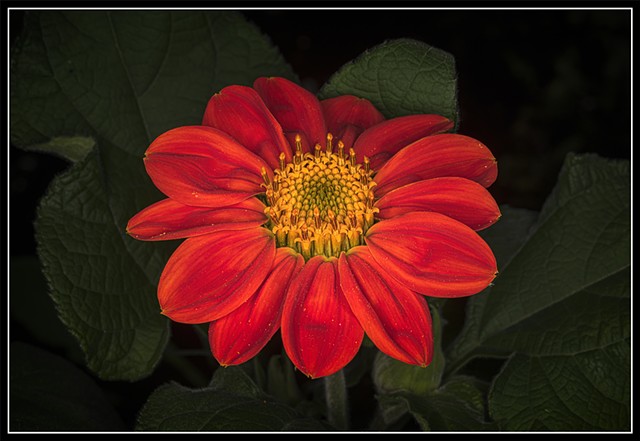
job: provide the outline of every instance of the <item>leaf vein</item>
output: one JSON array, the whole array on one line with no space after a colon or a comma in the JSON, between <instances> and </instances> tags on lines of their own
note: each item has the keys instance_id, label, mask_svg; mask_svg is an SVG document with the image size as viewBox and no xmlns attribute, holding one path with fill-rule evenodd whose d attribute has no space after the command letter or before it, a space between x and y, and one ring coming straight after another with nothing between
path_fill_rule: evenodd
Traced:
<instances>
[{"instance_id":1,"label":"leaf vein","mask_svg":"<svg viewBox=\"0 0 640 441\"><path fill-rule=\"evenodd\" d=\"M174 37L174 18L173 11L169 11L170 17L169 24L169 28L167 32L168 36L167 46L163 52L163 58L161 63L159 63L158 68L155 73L151 81L149 81L146 87L143 91L140 91L140 96L144 96L152 87L159 77L169 57L170 48Z\"/></svg>"},{"instance_id":2,"label":"leaf vein","mask_svg":"<svg viewBox=\"0 0 640 441\"><path fill-rule=\"evenodd\" d=\"M130 71L124 59L124 55L122 51L112 18L112 11L107 11L106 13L114 43L118 57L127 78L128 84L131 89L133 97L141 119L141 121L144 127L147 140L148 144L151 139L150 132L140 102L133 83Z\"/></svg>"}]
</instances>

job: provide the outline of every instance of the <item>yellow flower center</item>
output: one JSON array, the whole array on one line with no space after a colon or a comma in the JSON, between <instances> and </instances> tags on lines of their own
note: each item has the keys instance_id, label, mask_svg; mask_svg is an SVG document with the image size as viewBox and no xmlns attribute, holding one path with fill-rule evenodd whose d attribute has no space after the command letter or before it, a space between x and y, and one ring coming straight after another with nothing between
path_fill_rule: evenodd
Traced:
<instances>
[{"instance_id":1,"label":"yellow flower center","mask_svg":"<svg viewBox=\"0 0 640 441\"><path fill-rule=\"evenodd\" d=\"M352 148L345 157L344 146L340 140L337 146L337 152L333 152L332 135L328 134L325 150L317 143L314 153L302 154L300 137L296 135L296 151L291 163L285 163L285 153L280 154L280 167L274 170L274 179L270 180L264 169L263 174L267 207L265 212L269 217L268 226L274 234L279 247L287 246L301 253L306 260L316 255L333 256L338 257L341 252L364 243L363 236L374 221L374 213L379 210L373 206L374 198L373 188L377 185L371 178L372 172L369 167L369 160L365 156L363 164L358 164Z\"/></svg>"}]
</instances>

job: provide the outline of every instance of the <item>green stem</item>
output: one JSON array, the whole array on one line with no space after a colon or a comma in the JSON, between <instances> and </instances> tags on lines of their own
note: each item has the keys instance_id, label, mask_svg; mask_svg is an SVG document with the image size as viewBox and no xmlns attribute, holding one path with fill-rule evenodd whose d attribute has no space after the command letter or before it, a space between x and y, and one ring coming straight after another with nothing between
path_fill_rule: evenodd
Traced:
<instances>
[{"instance_id":1,"label":"green stem","mask_svg":"<svg viewBox=\"0 0 640 441\"><path fill-rule=\"evenodd\" d=\"M328 418L329 423L339 430L348 430L349 426L349 412L348 401L345 377L342 369L336 373L330 376L324 378L325 394Z\"/></svg>"}]
</instances>

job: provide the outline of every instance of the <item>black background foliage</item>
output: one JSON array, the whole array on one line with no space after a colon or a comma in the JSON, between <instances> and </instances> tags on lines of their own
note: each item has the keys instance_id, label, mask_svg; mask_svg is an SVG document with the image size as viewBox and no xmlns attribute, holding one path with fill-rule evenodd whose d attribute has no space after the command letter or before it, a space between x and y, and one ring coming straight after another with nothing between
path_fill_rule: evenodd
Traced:
<instances>
[{"instance_id":1,"label":"black background foliage","mask_svg":"<svg viewBox=\"0 0 640 441\"><path fill-rule=\"evenodd\" d=\"M568 152L594 152L609 158L630 158L631 96L631 11L625 10L335 10L242 10L244 16L270 37L308 89L315 93L337 69L369 48L393 38L414 38L451 53L457 62L460 117L459 133L477 138L490 148L498 160L499 178L490 189L499 204L538 210L554 184L563 159ZM36 245L32 235L36 205L53 177L68 167L67 161L50 155L22 151L10 145L9 167L10 257L35 255ZM161 365L153 376L137 383L100 382L126 423L133 427L136 413L153 389L174 376L175 372ZM50 347L12 321L11 340L25 341L65 355L60 348ZM10 45L20 32L25 11L10 12ZM173 338L182 336L179 328ZM203 370L211 369L209 364L203 364Z\"/></svg>"}]
</instances>

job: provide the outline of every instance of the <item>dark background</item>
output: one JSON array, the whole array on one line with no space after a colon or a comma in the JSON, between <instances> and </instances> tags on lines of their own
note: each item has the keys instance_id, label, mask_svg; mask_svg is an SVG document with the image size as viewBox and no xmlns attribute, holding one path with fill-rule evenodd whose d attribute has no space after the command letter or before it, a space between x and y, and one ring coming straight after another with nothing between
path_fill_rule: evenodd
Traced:
<instances>
[{"instance_id":1,"label":"dark background","mask_svg":"<svg viewBox=\"0 0 640 441\"><path fill-rule=\"evenodd\" d=\"M287 11L248 10L241 12L268 35L299 76L303 85L314 92L340 67L366 50L388 39L414 38L451 53L457 62L460 115L459 133L477 138L491 149L498 161L499 179L490 189L499 204L538 210L553 187L565 156L569 152L592 152L608 158L630 158L631 148L631 12L627 10L553 10L382 10L310 10ZM36 244L33 238L33 223L37 204L53 177L70 166L65 160L45 154L26 152L10 146L9 183L9 241L11 257L35 255ZM155 388L175 374L161 366L153 376L135 384L99 382L114 402L126 423L133 425L136 412ZM32 343L65 356L63 349L49 347L18 324L11 323L12 338ZM24 11L12 11L10 17L10 45L19 33Z\"/></svg>"}]
</instances>

